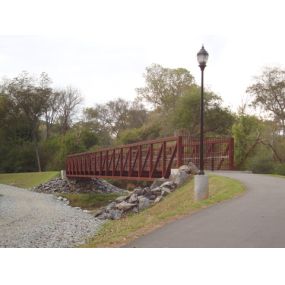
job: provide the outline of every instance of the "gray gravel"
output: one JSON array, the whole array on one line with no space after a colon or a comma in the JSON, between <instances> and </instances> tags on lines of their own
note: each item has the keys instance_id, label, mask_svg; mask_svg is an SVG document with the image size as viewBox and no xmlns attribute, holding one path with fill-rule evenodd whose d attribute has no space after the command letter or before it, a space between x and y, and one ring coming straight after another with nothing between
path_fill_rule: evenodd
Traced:
<instances>
[{"instance_id":1,"label":"gray gravel","mask_svg":"<svg viewBox=\"0 0 285 285\"><path fill-rule=\"evenodd\" d=\"M73 208L58 200L55 196L48 194L37 193L27 190L0 184L0 247L42 247L73 247L81 244L88 238L96 234L103 222L89 214L84 212L80 209Z\"/></svg>"}]
</instances>

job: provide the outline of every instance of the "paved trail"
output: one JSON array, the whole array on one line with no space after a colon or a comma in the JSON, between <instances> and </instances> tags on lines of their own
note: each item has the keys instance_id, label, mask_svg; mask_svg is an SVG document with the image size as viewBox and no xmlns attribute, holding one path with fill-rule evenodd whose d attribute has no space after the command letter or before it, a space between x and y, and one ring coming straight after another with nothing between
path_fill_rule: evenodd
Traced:
<instances>
[{"instance_id":1,"label":"paved trail","mask_svg":"<svg viewBox=\"0 0 285 285\"><path fill-rule=\"evenodd\" d=\"M68 206L61 201L57 200L55 196L48 194L37 193L27 190L0 184L0 247L71 247L84 242L86 238L95 234L101 225L100 221L89 214Z\"/></svg>"},{"instance_id":2,"label":"paved trail","mask_svg":"<svg viewBox=\"0 0 285 285\"><path fill-rule=\"evenodd\" d=\"M234 178L244 183L248 191L241 197L228 201L219 204L198 212L192 215L167 225L153 232L130 243L127 247L217 247L256 247L260 248L267 247L285 247L285 179L263 175L258 175L236 172L220 172L216 174Z\"/></svg>"}]
</instances>

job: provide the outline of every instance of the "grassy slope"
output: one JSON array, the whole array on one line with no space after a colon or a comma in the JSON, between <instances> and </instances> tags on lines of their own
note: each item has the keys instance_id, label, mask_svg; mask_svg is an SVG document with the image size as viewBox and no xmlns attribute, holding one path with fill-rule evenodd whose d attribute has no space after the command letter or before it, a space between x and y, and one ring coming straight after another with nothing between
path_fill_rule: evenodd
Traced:
<instances>
[{"instance_id":1,"label":"grassy slope","mask_svg":"<svg viewBox=\"0 0 285 285\"><path fill-rule=\"evenodd\" d=\"M129 242L137 237L178 218L190 214L199 209L234 197L244 192L245 188L241 183L235 180L218 176L211 176L209 184L210 186L210 198L200 202L193 202L193 180L190 181L165 198L161 203L157 204L152 207L145 210L138 214L134 214L120 220L107 222L102 228L98 234L86 244L82 247L109 247L120 246Z\"/></svg>"},{"instance_id":2,"label":"grassy slope","mask_svg":"<svg viewBox=\"0 0 285 285\"><path fill-rule=\"evenodd\" d=\"M0 175L0 184L6 184L23 188L30 188L36 186L49 180L55 177L59 176L59 172L39 172L21 173L1 174Z\"/></svg>"}]
</instances>

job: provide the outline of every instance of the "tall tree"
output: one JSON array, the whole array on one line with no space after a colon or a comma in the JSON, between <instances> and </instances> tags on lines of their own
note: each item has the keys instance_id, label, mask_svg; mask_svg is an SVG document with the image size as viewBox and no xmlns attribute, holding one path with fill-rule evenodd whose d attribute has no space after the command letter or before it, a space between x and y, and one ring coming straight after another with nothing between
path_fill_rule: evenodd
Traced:
<instances>
[{"instance_id":1,"label":"tall tree","mask_svg":"<svg viewBox=\"0 0 285 285\"><path fill-rule=\"evenodd\" d=\"M185 90L186 90L194 84L194 78L189 71L183 68L179 68L175 69L165 68L158 64L154 64L146 68L146 72L144 75L146 87L136 89L138 96L139 100L144 100L151 104L155 108L159 107L167 110L173 108L175 105L177 98L183 94Z\"/></svg>"},{"instance_id":2,"label":"tall tree","mask_svg":"<svg viewBox=\"0 0 285 285\"><path fill-rule=\"evenodd\" d=\"M80 104L82 103L83 99L78 89L69 86L65 89L59 91L59 100L58 104L59 120L60 124L62 133L65 134L70 127L71 127L72 121Z\"/></svg>"},{"instance_id":3,"label":"tall tree","mask_svg":"<svg viewBox=\"0 0 285 285\"><path fill-rule=\"evenodd\" d=\"M285 70L275 67L271 68L267 67L263 71L261 75L255 78L255 83L248 87L247 92L253 96L253 105L261 107L265 111L269 113L280 126L281 131L282 129L283 136L285 136Z\"/></svg>"},{"instance_id":4,"label":"tall tree","mask_svg":"<svg viewBox=\"0 0 285 285\"><path fill-rule=\"evenodd\" d=\"M200 89L195 86L193 86L183 95L177 100L176 108L172 112L171 116L172 124L173 129L184 129L189 131L192 136L197 136L200 131ZM205 133L208 133L208 135L229 135L231 132L231 128L234 122L235 118L228 108L222 107L222 102L221 98L213 93L209 92L205 92L204 99L205 121Z\"/></svg>"},{"instance_id":5,"label":"tall tree","mask_svg":"<svg viewBox=\"0 0 285 285\"><path fill-rule=\"evenodd\" d=\"M102 131L107 131L113 137L117 137L120 132L128 128L133 128L140 127L145 121L147 116L147 112L143 105L139 103L129 102L121 98L117 98L119 99L109 101L105 104L98 104L93 108L89 108L85 109L85 117L88 122L92 121L97 128Z\"/></svg>"},{"instance_id":6,"label":"tall tree","mask_svg":"<svg viewBox=\"0 0 285 285\"><path fill-rule=\"evenodd\" d=\"M232 132L235 140L235 162L237 169L239 169L244 167L249 157L253 156L254 153L257 147L262 141L262 131L263 127L260 121L254 116L247 115L241 114L238 119L235 123L232 128Z\"/></svg>"},{"instance_id":7,"label":"tall tree","mask_svg":"<svg viewBox=\"0 0 285 285\"><path fill-rule=\"evenodd\" d=\"M9 102L10 107L15 116L22 115L26 121L28 125L34 147L38 169L38 171L41 171L41 166L39 153L38 146L38 131L40 123L40 117L43 115L44 111L47 107L48 102L50 93L49 88L49 81L48 76L44 73L41 74L39 78L32 77L26 72L22 72L20 75L11 80L6 81L2 88L2 92Z\"/></svg>"},{"instance_id":8,"label":"tall tree","mask_svg":"<svg viewBox=\"0 0 285 285\"><path fill-rule=\"evenodd\" d=\"M48 139L50 136L50 132L51 128L58 118L60 110L61 102L62 102L61 93L56 91L51 91L48 100L47 104L44 110L44 115L43 115L45 123L46 129L46 138Z\"/></svg>"}]
</instances>

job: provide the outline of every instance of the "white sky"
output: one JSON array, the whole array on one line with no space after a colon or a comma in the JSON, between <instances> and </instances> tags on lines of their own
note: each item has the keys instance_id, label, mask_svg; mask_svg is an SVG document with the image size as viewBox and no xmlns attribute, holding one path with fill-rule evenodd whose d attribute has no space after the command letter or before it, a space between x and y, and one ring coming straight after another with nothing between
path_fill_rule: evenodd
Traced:
<instances>
[{"instance_id":1,"label":"white sky","mask_svg":"<svg viewBox=\"0 0 285 285\"><path fill-rule=\"evenodd\" d=\"M222 97L226 104L235 109L239 105L247 87L251 84L254 76L260 74L262 67L269 65L285 66L285 11L282 1L273 0L267 1L255 1L247 0L231 1L211 0L189 1L177 0L173 1L147 0L138 1L134 0L70 1L60 0L39 1L29 0L21 1L11 0L1 1L0 34L0 77L14 77L24 69L33 74L38 74L43 71L48 72L56 87L71 85L80 89L85 99L85 104L90 106L120 97L132 101L136 95L135 88L144 86L143 74L147 66L156 63L172 68L183 67L188 69L195 77L198 84L200 80L200 70L195 56L203 43L209 54L209 61L205 73L205 85Z\"/></svg>"}]
</instances>

